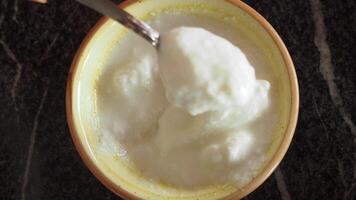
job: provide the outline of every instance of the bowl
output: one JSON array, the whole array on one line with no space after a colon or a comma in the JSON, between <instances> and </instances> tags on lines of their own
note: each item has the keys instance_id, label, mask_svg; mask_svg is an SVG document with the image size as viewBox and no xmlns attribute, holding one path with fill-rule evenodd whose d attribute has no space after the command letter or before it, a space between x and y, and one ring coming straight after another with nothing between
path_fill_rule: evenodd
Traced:
<instances>
[{"instance_id":1,"label":"bowl","mask_svg":"<svg viewBox=\"0 0 356 200\"><path fill-rule=\"evenodd\" d=\"M122 161L119 156L98 153L97 148L98 139L96 135L98 128L96 97L96 83L102 66L108 58L107 52L114 48L114 44L128 31L124 27L109 19L104 17L92 28L83 41L75 56L68 76L66 102L67 119L73 141L83 161L90 170L107 188L125 199L170 199L183 200L198 199L202 200L213 199L240 199L252 192L266 180L278 165L284 156L292 140L297 122L299 103L298 83L293 63L288 51L278 34L264 18L253 9L241 1L237 0L172 0L168 1L156 0L146 0L140 1L128 0L118 6L126 9L134 15L143 20L147 20L154 15L158 15L162 12L168 12L176 10L201 14L201 13L218 18L246 32L249 36L266 54L273 67L272 70L278 81L279 103L279 115L282 120L278 123L283 127L274 133L272 142L266 154L268 159L256 177L246 185L240 188L230 185L224 185L204 188L195 190L179 189L167 185L152 183L140 174L129 161Z\"/></svg>"}]
</instances>

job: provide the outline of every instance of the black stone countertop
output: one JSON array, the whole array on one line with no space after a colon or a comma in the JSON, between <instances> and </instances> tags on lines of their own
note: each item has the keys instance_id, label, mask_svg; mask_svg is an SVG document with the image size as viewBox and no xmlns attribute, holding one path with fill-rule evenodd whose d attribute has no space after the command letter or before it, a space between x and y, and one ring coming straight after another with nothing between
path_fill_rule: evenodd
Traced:
<instances>
[{"instance_id":1,"label":"black stone countertop","mask_svg":"<svg viewBox=\"0 0 356 200\"><path fill-rule=\"evenodd\" d=\"M74 0L50 0L49 4L43 5L23 0L0 0L0 200L55 200L120 199L104 187L86 168L75 149L69 134L65 113L65 91L67 75L74 54L85 35L100 17L96 12L80 6ZM301 105L299 121L295 137L286 156L277 170L264 184L245 199L253 200L269 199L273 200L306 199L340 199L351 200L356 199L356 83L356 1L352 0L337 1L333 0L244 0L267 18L280 34L287 46L294 60L300 84Z\"/></svg>"}]
</instances>

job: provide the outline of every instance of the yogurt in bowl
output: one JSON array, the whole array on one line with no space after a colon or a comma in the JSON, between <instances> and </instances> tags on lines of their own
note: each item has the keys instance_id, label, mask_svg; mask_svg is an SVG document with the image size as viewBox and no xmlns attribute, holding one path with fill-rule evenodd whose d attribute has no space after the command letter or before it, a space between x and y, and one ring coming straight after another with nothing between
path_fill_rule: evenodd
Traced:
<instances>
[{"instance_id":1,"label":"yogurt in bowl","mask_svg":"<svg viewBox=\"0 0 356 200\"><path fill-rule=\"evenodd\" d=\"M145 41L114 22L106 19L102 20L88 37L74 61L68 87L67 105L69 123L74 141L83 159L98 178L112 190L122 196L135 199L203 199L242 198L265 180L284 155L292 137L296 121L298 99L295 73L289 55L279 37L263 19L249 7L238 1L233 3L225 1L195 1L191 0L163 2L156 0L149 0L127 6L128 11L146 21L163 34L159 53Z\"/></svg>"}]
</instances>

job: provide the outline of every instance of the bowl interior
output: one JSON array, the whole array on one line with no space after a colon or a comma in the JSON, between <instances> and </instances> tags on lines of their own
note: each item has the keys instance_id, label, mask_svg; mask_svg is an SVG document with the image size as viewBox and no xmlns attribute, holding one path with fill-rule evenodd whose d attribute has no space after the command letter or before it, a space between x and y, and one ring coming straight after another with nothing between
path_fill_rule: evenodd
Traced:
<instances>
[{"instance_id":1,"label":"bowl interior","mask_svg":"<svg viewBox=\"0 0 356 200\"><path fill-rule=\"evenodd\" d=\"M126 9L134 15L143 20L148 20L153 16L173 11L185 12L205 16L228 24L244 34L259 47L266 56L272 68L270 68L277 80L278 102L279 107L278 113L280 125L273 135L273 141L266 153L268 160L258 176L250 183L242 188L231 185L222 185L192 190L177 189L168 185L153 183L141 175L129 160L124 160L118 155L113 155L104 151L98 151L97 147L100 139L97 134L99 130L99 123L97 115L96 83L103 67L110 58L110 54L127 30L122 26L111 20L104 18L94 27L80 48L73 63L68 83L67 108L69 123L74 142L83 159L92 172L109 188L116 193L124 197L148 199L218 199L232 195L239 198L249 193L265 180L282 158L290 142L295 127L298 101L296 79L294 69L287 51L277 35L273 35L273 29L260 21L260 16L251 14L248 6L238 1L233 2L214 0L173 0L169 1L153 0L147 0L127 5Z\"/></svg>"}]
</instances>

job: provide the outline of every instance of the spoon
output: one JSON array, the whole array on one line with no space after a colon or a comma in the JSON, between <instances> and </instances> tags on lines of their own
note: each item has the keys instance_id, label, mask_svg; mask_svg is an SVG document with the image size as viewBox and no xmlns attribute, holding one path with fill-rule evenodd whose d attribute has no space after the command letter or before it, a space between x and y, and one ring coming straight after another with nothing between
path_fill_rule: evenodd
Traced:
<instances>
[{"instance_id":1,"label":"spoon","mask_svg":"<svg viewBox=\"0 0 356 200\"><path fill-rule=\"evenodd\" d=\"M76 0L80 3L106 16L107 16L120 23L126 27L132 30L142 37L155 47L157 50L159 46L159 40L160 36L159 32L155 30L147 24L137 19L133 16L127 12L120 8L114 3L109 0Z\"/></svg>"}]
</instances>

